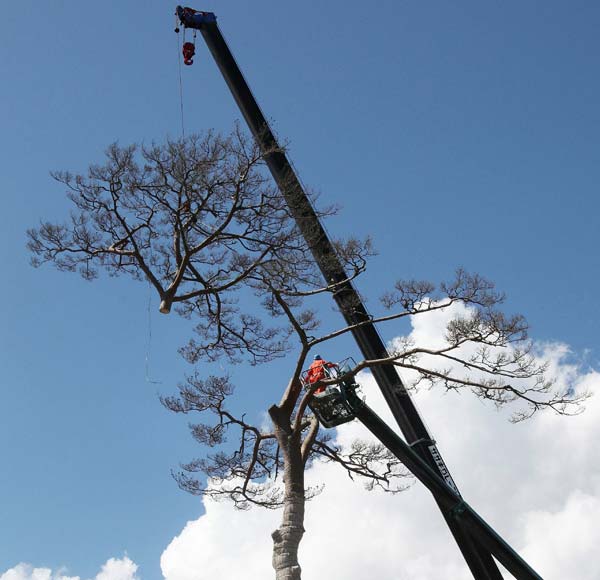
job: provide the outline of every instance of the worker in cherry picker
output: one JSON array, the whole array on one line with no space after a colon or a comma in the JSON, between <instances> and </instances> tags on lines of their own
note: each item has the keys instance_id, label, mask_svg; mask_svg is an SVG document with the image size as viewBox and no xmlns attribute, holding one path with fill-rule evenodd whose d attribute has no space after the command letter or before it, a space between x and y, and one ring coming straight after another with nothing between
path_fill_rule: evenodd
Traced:
<instances>
[{"instance_id":1,"label":"worker in cherry picker","mask_svg":"<svg viewBox=\"0 0 600 580\"><path fill-rule=\"evenodd\" d=\"M314 359L309 368L306 376L308 381L311 385L331 376L329 369L335 368L337 369L338 365L334 363L323 360L321 356L317 354ZM326 387L324 386L320 386L313 392L316 394L322 393Z\"/></svg>"}]
</instances>

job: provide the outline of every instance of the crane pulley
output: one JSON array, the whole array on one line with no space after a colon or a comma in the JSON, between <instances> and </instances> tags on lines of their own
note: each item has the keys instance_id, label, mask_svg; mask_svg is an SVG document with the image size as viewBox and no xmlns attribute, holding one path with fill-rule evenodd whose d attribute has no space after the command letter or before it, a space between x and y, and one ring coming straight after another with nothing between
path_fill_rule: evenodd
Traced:
<instances>
[{"instance_id":1,"label":"crane pulley","mask_svg":"<svg viewBox=\"0 0 600 580\"><path fill-rule=\"evenodd\" d=\"M195 54L195 43L197 30L200 25L207 22L216 22L216 17L213 13L200 11L185 7L177 7L176 16L184 27L184 42L182 48L183 60L185 65L192 65ZM193 42L185 41L185 32L187 28L192 28L194 32L193 37ZM180 32L179 25L176 25L175 30L176 34Z\"/></svg>"}]
</instances>

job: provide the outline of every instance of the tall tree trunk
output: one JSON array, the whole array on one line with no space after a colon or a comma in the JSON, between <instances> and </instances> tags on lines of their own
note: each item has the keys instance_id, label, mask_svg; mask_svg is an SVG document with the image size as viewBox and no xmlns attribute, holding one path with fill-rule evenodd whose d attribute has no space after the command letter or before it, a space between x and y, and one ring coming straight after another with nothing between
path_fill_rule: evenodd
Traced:
<instances>
[{"instance_id":1,"label":"tall tree trunk","mask_svg":"<svg viewBox=\"0 0 600 580\"><path fill-rule=\"evenodd\" d=\"M275 571L276 580L301 580L301 569L298 560L298 548L304 532L303 522L304 518L304 494L286 493L282 522L279 528L272 533L273 543L273 551L272 564Z\"/></svg>"},{"instance_id":2,"label":"tall tree trunk","mask_svg":"<svg viewBox=\"0 0 600 580\"><path fill-rule=\"evenodd\" d=\"M276 433L284 460L284 471L283 478L285 489L283 515L280 527L272 533L273 545L273 552L272 563L275 573L276 580L301 580L301 570L298 560L298 548L304 533L305 496L304 483L304 463L302 458L300 437L292 433L289 424L284 426L275 421L276 425Z\"/></svg>"}]
</instances>

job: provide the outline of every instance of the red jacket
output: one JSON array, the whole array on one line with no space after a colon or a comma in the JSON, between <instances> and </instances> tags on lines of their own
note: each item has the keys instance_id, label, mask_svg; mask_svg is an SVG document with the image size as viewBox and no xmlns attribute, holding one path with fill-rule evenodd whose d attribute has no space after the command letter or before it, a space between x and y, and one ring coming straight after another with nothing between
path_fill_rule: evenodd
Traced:
<instances>
[{"instance_id":1,"label":"red jacket","mask_svg":"<svg viewBox=\"0 0 600 580\"><path fill-rule=\"evenodd\" d=\"M307 373L307 379L310 384L313 384L327 377L326 368L333 368L338 366L334 363L319 359L320 360L314 360L310 366ZM315 390L315 393L320 393L324 391L326 387L320 387Z\"/></svg>"}]
</instances>

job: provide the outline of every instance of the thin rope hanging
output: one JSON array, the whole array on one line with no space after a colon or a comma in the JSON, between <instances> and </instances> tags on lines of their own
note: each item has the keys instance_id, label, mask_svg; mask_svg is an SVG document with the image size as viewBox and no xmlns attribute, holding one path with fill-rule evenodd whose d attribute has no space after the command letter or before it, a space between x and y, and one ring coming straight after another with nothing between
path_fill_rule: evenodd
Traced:
<instances>
[{"instance_id":1,"label":"thin rope hanging","mask_svg":"<svg viewBox=\"0 0 600 580\"><path fill-rule=\"evenodd\" d=\"M162 384L162 381L152 379L150 373L150 357L152 342L152 312L151 307L152 287L149 279L148 282L148 291L147 314L147 336L145 360L145 382L152 384Z\"/></svg>"}]
</instances>

